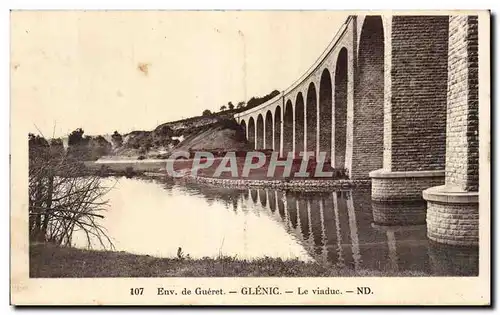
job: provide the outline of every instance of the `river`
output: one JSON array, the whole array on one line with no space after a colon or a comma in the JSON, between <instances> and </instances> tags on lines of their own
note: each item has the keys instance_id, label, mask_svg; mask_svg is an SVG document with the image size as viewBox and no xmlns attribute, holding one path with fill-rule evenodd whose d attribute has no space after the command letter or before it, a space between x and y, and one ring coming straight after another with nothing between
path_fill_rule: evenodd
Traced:
<instances>
[{"instance_id":1,"label":"river","mask_svg":"<svg viewBox=\"0 0 500 315\"><path fill-rule=\"evenodd\" d=\"M314 261L334 267L387 271L413 271L430 275L449 276L478 275L478 249L450 247L433 243L427 240L425 225L396 226L382 226L374 223L374 211L378 210L372 205L369 188L319 193L294 192L269 189L238 189L189 184L179 184L163 181L120 177L103 179L106 185L113 187L106 196L110 205L101 222L113 242L115 250L161 257L177 257L179 249L184 257L195 258L229 256L241 259L254 259L266 257ZM74 245L78 247L87 247L85 239L76 235ZM95 241L93 247L102 250Z\"/></svg>"}]
</instances>

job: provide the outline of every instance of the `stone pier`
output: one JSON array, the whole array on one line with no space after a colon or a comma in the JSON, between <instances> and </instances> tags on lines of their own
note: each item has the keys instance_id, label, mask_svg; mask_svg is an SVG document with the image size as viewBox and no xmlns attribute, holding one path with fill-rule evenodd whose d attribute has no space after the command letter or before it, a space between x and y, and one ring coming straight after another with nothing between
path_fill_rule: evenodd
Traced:
<instances>
[{"instance_id":1,"label":"stone pier","mask_svg":"<svg viewBox=\"0 0 500 315\"><path fill-rule=\"evenodd\" d=\"M385 81L387 86L384 101L384 139L383 168L369 173L372 180L372 199L378 201L422 201L422 190L444 183L444 171L446 136L446 101L447 89L446 78L448 66L447 58L448 50L448 16L394 16L386 38L390 38L392 49L385 55Z\"/></svg>"},{"instance_id":2,"label":"stone pier","mask_svg":"<svg viewBox=\"0 0 500 315\"><path fill-rule=\"evenodd\" d=\"M454 245L478 245L479 237L479 206L478 199L479 177L479 160L478 97L478 21L476 16L451 16L449 25L450 35L448 61L448 96L447 107L446 170L445 185L433 187L425 190L422 195L427 202L427 215L428 237L436 242Z\"/></svg>"}]
</instances>

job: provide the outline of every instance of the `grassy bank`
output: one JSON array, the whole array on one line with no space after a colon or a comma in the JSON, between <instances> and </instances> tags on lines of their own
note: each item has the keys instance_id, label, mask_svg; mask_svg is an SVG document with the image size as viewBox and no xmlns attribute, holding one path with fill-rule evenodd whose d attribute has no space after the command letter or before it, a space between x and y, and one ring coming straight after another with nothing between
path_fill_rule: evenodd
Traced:
<instances>
[{"instance_id":1,"label":"grassy bank","mask_svg":"<svg viewBox=\"0 0 500 315\"><path fill-rule=\"evenodd\" d=\"M30 277L171 277L265 277L269 276L306 277L317 277L340 276L344 277L359 276L426 276L422 274L409 272L386 272L362 270L356 272L350 269L344 268L327 267L314 262L303 262L296 260L286 260L271 258L264 258L252 261L240 260L231 257L194 259L157 258L145 255L137 255L121 252L83 250L79 249L58 247L51 245L37 244L30 246Z\"/></svg>"}]
</instances>

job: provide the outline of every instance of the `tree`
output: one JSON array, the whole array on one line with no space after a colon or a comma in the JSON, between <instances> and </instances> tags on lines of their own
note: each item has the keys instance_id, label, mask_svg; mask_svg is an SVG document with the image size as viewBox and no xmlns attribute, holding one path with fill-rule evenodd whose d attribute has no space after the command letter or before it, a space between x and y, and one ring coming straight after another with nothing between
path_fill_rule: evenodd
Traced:
<instances>
[{"instance_id":1,"label":"tree","mask_svg":"<svg viewBox=\"0 0 500 315\"><path fill-rule=\"evenodd\" d=\"M84 137L84 130L81 128L79 128L70 133L68 137L68 155L73 158L80 161L96 160L105 155L110 154L112 146L104 137L100 136L94 137L86 135Z\"/></svg>"},{"instance_id":2,"label":"tree","mask_svg":"<svg viewBox=\"0 0 500 315\"><path fill-rule=\"evenodd\" d=\"M240 103L239 101L236 108L239 109L243 108L245 107L245 103L244 101L240 101Z\"/></svg>"},{"instance_id":3,"label":"tree","mask_svg":"<svg viewBox=\"0 0 500 315\"><path fill-rule=\"evenodd\" d=\"M79 160L88 160L90 155L88 148L88 144L92 138L89 136L83 136L85 131L81 128L77 128L77 129L71 132L68 137L68 154L72 157Z\"/></svg>"},{"instance_id":4,"label":"tree","mask_svg":"<svg viewBox=\"0 0 500 315\"><path fill-rule=\"evenodd\" d=\"M104 137L99 135L99 136L90 139L88 144L89 158L91 160L96 160L103 156L107 155L111 152L112 148L112 146Z\"/></svg>"},{"instance_id":5,"label":"tree","mask_svg":"<svg viewBox=\"0 0 500 315\"><path fill-rule=\"evenodd\" d=\"M262 97L253 97L247 102L247 106L248 108L252 108L264 103L269 100L275 97L281 93L277 90L273 90L272 92Z\"/></svg>"},{"instance_id":6,"label":"tree","mask_svg":"<svg viewBox=\"0 0 500 315\"><path fill-rule=\"evenodd\" d=\"M68 146L77 145L79 145L83 143L83 138L84 130L81 128L77 128L77 129L71 132L68 137Z\"/></svg>"},{"instance_id":7,"label":"tree","mask_svg":"<svg viewBox=\"0 0 500 315\"><path fill-rule=\"evenodd\" d=\"M123 144L123 138L121 134L120 134L115 130L111 137L112 139L112 141L115 147L121 147Z\"/></svg>"},{"instance_id":8,"label":"tree","mask_svg":"<svg viewBox=\"0 0 500 315\"><path fill-rule=\"evenodd\" d=\"M234 106L232 102L230 102L232 101L228 102L228 106L229 110L233 110L234 108Z\"/></svg>"},{"instance_id":9,"label":"tree","mask_svg":"<svg viewBox=\"0 0 500 315\"><path fill-rule=\"evenodd\" d=\"M156 128L154 132L155 135L167 136L169 137L173 135L173 131L171 127L167 125L162 125L164 126L158 127Z\"/></svg>"},{"instance_id":10,"label":"tree","mask_svg":"<svg viewBox=\"0 0 500 315\"><path fill-rule=\"evenodd\" d=\"M50 146L50 153L55 156L61 156L61 157L65 155L65 149L63 143L63 141L59 138L56 139L52 139L51 138L49 148Z\"/></svg>"},{"instance_id":11,"label":"tree","mask_svg":"<svg viewBox=\"0 0 500 315\"><path fill-rule=\"evenodd\" d=\"M205 116L209 116L213 113L209 110L207 109L203 111L202 115Z\"/></svg>"},{"instance_id":12,"label":"tree","mask_svg":"<svg viewBox=\"0 0 500 315\"><path fill-rule=\"evenodd\" d=\"M225 111L226 110L226 106L224 105L223 104L220 108L221 111Z\"/></svg>"},{"instance_id":13,"label":"tree","mask_svg":"<svg viewBox=\"0 0 500 315\"><path fill-rule=\"evenodd\" d=\"M40 136L30 133L28 134L29 144L29 149L31 150L32 148L43 147L48 148L49 146L49 145L48 141L44 138Z\"/></svg>"},{"instance_id":14,"label":"tree","mask_svg":"<svg viewBox=\"0 0 500 315\"><path fill-rule=\"evenodd\" d=\"M99 221L104 217L103 214L109 201L102 199L109 189L103 186L99 177L88 173L82 163L63 154L58 153L61 142L56 140L49 143L41 136L29 135L29 188L28 192L29 200L29 242L48 242L60 245L71 246L74 232L79 231L86 239L89 248L96 241L105 247L113 248L113 244L106 234ZM84 135L79 130L77 134ZM51 148L52 144L56 148Z\"/></svg>"}]
</instances>

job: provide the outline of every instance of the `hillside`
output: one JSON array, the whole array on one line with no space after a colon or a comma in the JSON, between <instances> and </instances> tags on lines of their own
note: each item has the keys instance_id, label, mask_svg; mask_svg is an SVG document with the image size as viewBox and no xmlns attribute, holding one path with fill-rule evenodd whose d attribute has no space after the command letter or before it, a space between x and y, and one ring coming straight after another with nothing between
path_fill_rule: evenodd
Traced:
<instances>
[{"instance_id":1,"label":"hillside","mask_svg":"<svg viewBox=\"0 0 500 315\"><path fill-rule=\"evenodd\" d=\"M183 141L173 148L173 152L177 151L200 150L219 150L226 151L245 150L249 148L248 142L245 138L244 131L234 120L222 120L215 123L196 128L196 130L192 130Z\"/></svg>"},{"instance_id":2,"label":"hillside","mask_svg":"<svg viewBox=\"0 0 500 315\"><path fill-rule=\"evenodd\" d=\"M197 116L171 122L169 122L159 125L155 130L161 129L162 127L167 126L173 130L175 135L178 131L182 133L185 132L186 128L200 127L209 125L221 120L228 120L233 118L235 114L255 107L275 97L281 93L277 90L273 90L272 92L261 97L252 97L243 107L231 109L224 110L216 113L212 113L208 115Z\"/></svg>"},{"instance_id":3,"label":"hillside","mask_svg":"<svg viewBox=\"0 0 500 315\"><path fill-rule=\"evenodd\" d=\"M236 107L230 102L226 105L221 106L219 112L212 112L207 109L203 110L203 115L160 124L152 130L135 130L122 135L117 132L94 136L84 135L83 128L78 128L69 135L55 140L60 141L62 146L66 151L70 151L70 146L78 145L78 158L83 159L106 159L110 160L123 159L167 159L173 152L180 151L207 150L220 152L236 150L240 151L249 149L249 145L245 138L244 132L234 119L235 114L255 107L279 95L280 91L275 90L263 96L254 96L246 102L239 102ZM73 133L75 138L72 145L69 139ZM86 151L84 155L80 150Z\"/></svg>"},{"instance_id":4,"label":"hillside","mask_svg":"<svg viewBox=\"0 0 500 315\"><path fill-rule=\"evenodd\" d=\"M161 124L154 129L154 132L167 128L171 129L173 133L171 135L176 136L184 135L194 128L198 128L211 125L216 123L222 120L228 120L232 119L234 114L237 110L229 110L217 113L209 115L203 116L198 116Z\"/></svg>"},{"instance_id":5,"label":"hillside","mask_svg":"<svg viewBox=\"0 0 500 315\"><path fill-rule=\"evenodd\" d=\"M160 125L151 131L133 131L123 136L123 144L119 146L114 145L113 154L102 158L106 159L118 159L166 158L176 151L203 150L244 150L249 147L244 135L244 130L233 120L220 115L216 115L208 117L198 117L183 121L166 123Z\"/></svg>"},{"instance_id":6,"label":"hillside","mask_svg":"<svg viewBox=\"0 0 500 315\"><path fill-rule=\"evenodd\" d=\"M185 151L194 150L217 150L221 151L236 150L245 150L249 147L244 135L244 131L233 119L234 115L240 112L257 106L279 95L279 91L275 90L261 97L252 97L247 103L241 102L236 109L228 103L229 109L222 105L220 112L213 113L208 110L203 111L203 115L160 124L154 129L150 131L140 130L133 131L123 135L118 134L119 140L113 139L113 135L106 135L105 139L112 143L113 147L111 155L102 157L106 159L122 159L167 158L173 152L181 150Z\"/></svg>"}]
</instances>

